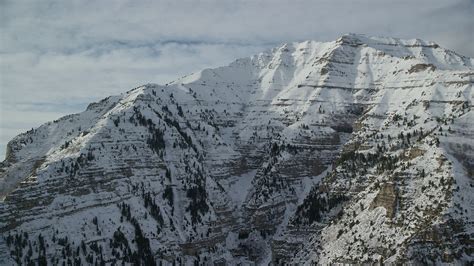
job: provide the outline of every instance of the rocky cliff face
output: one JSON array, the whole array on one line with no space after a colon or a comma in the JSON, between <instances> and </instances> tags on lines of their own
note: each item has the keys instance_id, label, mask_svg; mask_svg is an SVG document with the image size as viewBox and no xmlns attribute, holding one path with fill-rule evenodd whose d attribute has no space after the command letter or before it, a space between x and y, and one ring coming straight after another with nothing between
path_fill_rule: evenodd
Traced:
<instances>
[{"instance_id":1,"label":"rocky cliff face","mask_svg":"<svg viewBox=\"0 0 474 266\"><path fill-rule=\"evenodd\" d=\"M8 155L0 169L0 262L4 264L51 263L180 263L219 264L252 263L261 264L361 262L459 262L472 260L473 202L472 190L474 158L472 96L473 60L425 41L345 35L336 41L327 43L309 42L288 44L249 58L239 59L225 67L205 70L182 78L165 86L149 84L90 105L83 113L67 116L15 137L8 145Z\"/></svg>"}]
</instances>

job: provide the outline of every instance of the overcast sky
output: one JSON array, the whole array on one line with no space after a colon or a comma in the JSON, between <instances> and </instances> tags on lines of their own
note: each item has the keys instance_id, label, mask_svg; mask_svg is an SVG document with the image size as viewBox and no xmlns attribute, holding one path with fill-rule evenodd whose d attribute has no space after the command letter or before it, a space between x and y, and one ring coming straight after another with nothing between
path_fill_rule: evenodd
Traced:
<instances>
[{"instance_id":1,"label":"overcast sky","mask_svg":"<svg viewBox=\"0 0 474 266\"><path fill-rule=\"evenodd\" d=\"M39 1L0 0L0 160L3 159L6 143L17 134L64 115L84 110L88 103L113 94L118 94L144 83L166 83L180 76L208 67L214 67L228 63L236 58L250 55L285 42L308 40L331 41L348 32L372 35L430 40L467 56L474 57L474 0L387 0L308 1L304 0L272 1L140 1L134 0L86 1Z\"/></svg>"}]
</instances>

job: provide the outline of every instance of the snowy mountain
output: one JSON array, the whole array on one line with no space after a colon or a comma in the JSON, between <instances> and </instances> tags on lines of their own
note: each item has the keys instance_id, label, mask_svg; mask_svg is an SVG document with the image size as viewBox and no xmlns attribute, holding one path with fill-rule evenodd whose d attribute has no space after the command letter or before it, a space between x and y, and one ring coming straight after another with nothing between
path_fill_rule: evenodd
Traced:
<instances>
[{"instance_id":1,"label":"snowy mountain","mask_svg":"<svg viewBox=\"0 0 474 266\"><path fill-rule=\"evenodd\" d=\"M473 260L474 209L473 176L474 163L473 60L424 41L369 37L351 34L332 42L290 43L248 58L239 59L229 65L192 74L165 85L148 84L89 105L84 112L64 117L17 136L8 144L6 158L0 165L0 264L107 264L130 263L150 265L164 263L216 265L257 264L365 263L369 262L402 263L459 263Z\"/></svg>"}]
</instances>

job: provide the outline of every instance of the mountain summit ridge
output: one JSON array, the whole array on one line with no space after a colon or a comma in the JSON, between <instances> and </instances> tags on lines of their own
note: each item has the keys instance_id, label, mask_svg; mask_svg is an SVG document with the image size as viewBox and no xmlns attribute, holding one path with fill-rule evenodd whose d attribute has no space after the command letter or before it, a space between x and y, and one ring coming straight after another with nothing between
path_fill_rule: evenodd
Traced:
<instances>
[{"instance_id":1,"label":"mountain summit ridge","mask_svg":"<svg viewBox=\"0 0 474 266\"><path fill-rule=\"evenodd\" d=\"M7 264L47 261L52 264L70 261L76 263L199 263L203 264L236 263L365 263L382 261L388 263L454 263L472 260L472 170L474 163L472 92L473 60L429 42L348 34L332 42L309 41L286 44L250 57L238 59L227 66L203 70L164 85L147 84L89 105L84 112L66 116L15 137L8 145L6 160L0 164L0 262Z\"/></svg>"}]
</instances>

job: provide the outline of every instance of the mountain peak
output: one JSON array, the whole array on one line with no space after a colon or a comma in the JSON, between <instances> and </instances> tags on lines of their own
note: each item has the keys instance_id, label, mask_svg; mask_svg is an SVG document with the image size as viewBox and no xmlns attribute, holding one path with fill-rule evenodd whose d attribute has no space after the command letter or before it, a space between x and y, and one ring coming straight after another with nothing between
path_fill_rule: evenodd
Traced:
<instances>
[{"instance_id":1,"label":"mountain peak","mask_svg":"<svg viewBox=\"0 0 474 266\"><path fill-rule=\"evenodd\" d=\"M460 264L472 260L468 239L473 229L473 214L469 204L474 201L469 183L474 155L472 121L472 60L420 40L407 40L347 34L332 42L310 41L286 44L251 57L239 59L226 66L200 71L164 85L147 84L89 105L84 112L64 117L18 136L8 143L8 157L0 166L0 265L33 261L93 263L237 264L288 263L371 263L375 262L424 264L429 256L434 262Z\"/></svg>"},{"instance_id":2,"label":"mountain peak","mask_svg":"<svg viewBox=\"0 0 474 266\"><path fill-rule=\"evenodd\" d=\"M440 46L435 43L431 41L428 42L417 38L415 39L405 39L389 37L373 36L368 36L364 34L348 33L338 38L337 42L349 44L352 43L358 43L368 45L372 45L376 44L381 45L390 45L394 46L399 45L399 46L418 47L428 47L437 48Z\"/></svg>"}]
</instances>

